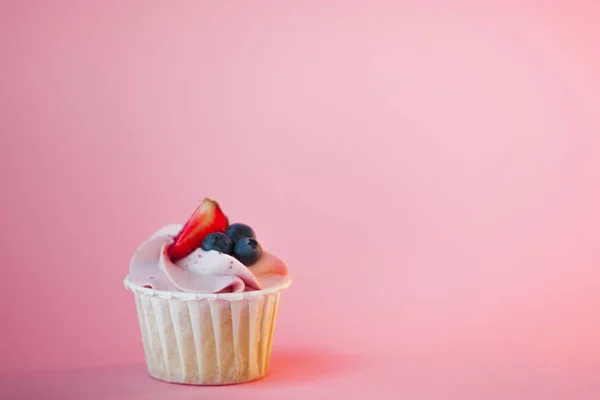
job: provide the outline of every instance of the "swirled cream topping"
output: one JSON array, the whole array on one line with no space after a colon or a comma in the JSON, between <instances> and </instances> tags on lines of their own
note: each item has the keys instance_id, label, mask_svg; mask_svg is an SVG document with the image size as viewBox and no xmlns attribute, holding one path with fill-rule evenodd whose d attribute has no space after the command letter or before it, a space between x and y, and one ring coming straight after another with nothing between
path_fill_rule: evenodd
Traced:
<instances>
[{"instance_id":1,"label":"swirled cream topping","mask_svg":"<svg viewBox=\"0 0 600 400\"><path fill-rule=\"evenodd\" d=\"M288 278L289 273L287 265L282 259L264 250L259 260L251 266L244 265L233 256L214 250L205 250L198 248L182 258L172 261L168 253L169 247L173 244L183 225L171 224L160 229L138 247L131 260L130 265L129 278L134 284L159 290L201 293L220 293L241 292L265 289L280 284Z\"/></svg>"}]
</instances>

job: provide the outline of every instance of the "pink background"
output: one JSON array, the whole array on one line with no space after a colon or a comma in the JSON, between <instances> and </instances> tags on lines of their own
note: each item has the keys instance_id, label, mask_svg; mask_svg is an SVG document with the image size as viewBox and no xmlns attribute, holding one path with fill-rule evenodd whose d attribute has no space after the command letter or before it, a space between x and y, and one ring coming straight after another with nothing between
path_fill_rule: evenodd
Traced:
<instances>
[{"instance_id":1,"label":"pink background","mask_svg":"<svg viewBox=\"0 0 600 400\"><path fill-rule=\"evenodd\" d=\"M416 398L532 398L536 397L595 398L600 397L600 28L600 4L594 1L503 1L395 1L264 2L50 1L1 2L0 12L0 157L3 276L0 282L1 321L0 392L38 394L73 390L106 398L160 398L165 394L195 397L198 389L162 384L145 376L141 343L132 296L121 287L132 251L155 229L169 222L182 222L205 195L217 199L232 220L252 223L267 248L289 260L295 282L284 298L277 330L272 377L258 383L230 388L202 389L216 398L277 398L286 390L299 398L321 394L367 395L380 390Z\"/></svg>"}]
</instances>

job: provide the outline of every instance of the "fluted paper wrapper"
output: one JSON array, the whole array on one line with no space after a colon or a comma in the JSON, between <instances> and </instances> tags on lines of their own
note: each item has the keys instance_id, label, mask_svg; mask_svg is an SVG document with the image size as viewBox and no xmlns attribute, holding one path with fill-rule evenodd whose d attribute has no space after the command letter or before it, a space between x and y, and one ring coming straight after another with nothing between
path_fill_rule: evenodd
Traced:
<instances>
[{"instance_id":1,"label":"fluted paper wrapper","mask_svg":"<svg viewBox=\"0 0 600 400\"><path fill-rule=\"evenodd\" d=\"M126 278L124 284L134 294L148 372L152 377L169 382L202 385L219 385L241 383L262 378L267 374L281 293L292 283L287 281L277 287L258 291L239 293L200 295L188 293L159 291L138 286Z\"/></svg>"}]
</instances>

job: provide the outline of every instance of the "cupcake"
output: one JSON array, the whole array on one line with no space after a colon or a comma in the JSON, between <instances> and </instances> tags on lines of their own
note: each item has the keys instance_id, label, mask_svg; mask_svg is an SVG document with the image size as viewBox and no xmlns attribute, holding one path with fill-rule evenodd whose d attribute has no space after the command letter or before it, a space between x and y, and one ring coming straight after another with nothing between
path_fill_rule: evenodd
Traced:
<instances>
[{"instance_id":1,"label":"cupcake","mask_svg":"<svg viewBox=\"0 0 600 400\"><path fill-rule=\"evenodd\" d=\"M134 294L148 373L153 377L168 382L202 385L216 385L242 383L264 377L268 370L281 293L291 284L287 265L282 259L264 249L250 225L239 223L231 224L217 202L205 198L184 225L172 224L161 228L140 245L131 259L129 273L124 282L125 287Z\"/></svg>"}]
</instances>

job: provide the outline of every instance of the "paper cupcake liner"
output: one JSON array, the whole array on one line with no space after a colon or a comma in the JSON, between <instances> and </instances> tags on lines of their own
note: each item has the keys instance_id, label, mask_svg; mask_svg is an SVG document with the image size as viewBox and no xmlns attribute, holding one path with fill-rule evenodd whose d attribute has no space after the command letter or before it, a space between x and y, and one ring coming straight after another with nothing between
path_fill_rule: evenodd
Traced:
<instances>
[{"instance_id":1,"label":"paper cupcake liner","mask_svg":"<svg viewBox=\"0 0 600 400\"><path fill-rule=\"evenodd\" d=\"M137 286L126 277L124 286L134 293L141 334L148 372L152 377L169 382L202 385L221 385L247 382L261 378L267 374L281 293L291 284L290 279L275 287L264 290L240 293L216 294L196 294L192 293L160 291Z\"/></svg>"}]
</instances>

